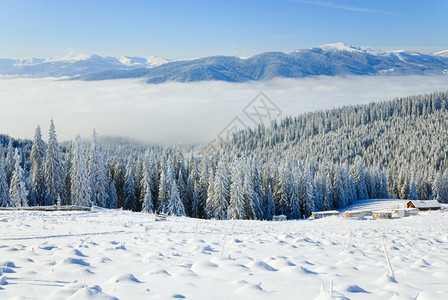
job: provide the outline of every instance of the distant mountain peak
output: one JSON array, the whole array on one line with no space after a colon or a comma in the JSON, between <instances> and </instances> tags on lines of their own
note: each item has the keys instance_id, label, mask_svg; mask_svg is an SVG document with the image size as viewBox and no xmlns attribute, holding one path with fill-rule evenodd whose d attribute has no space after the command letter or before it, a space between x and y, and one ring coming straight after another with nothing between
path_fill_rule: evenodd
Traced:
<instances>
[{"instance_id":1,"label":"distant mountain peak","mask_svg":"<svg viewBox=\"0 0 448 300\"><path fill-rule=\"evenodd\" d=\"M448 57L448 50L442 50L444 51L440 51L433 54L434 56L447 57Z\"/></svg>"},{"instance_id":2,"label":"distant mountain peak","mask_svg":"<svg viewBox=\"0 0 448 300\"><path fill-rule=\"evenodd\" d=\"M87 60L91 58L92 56L93 55L84 54L81 54L77 55L71 55L63 57L54 57L45 59L45 62L73 62Z\"/></svg>"},{"instance_id":3,"label":"distant mountain peak","mask_svg":"<svg viewBox=\"0 0 448 300\"><path fill-rule=\"evenodd\" d=\"M363 46L355 46L346 44L346 43L339 42L337 43L332 43L324 45L317 47L323 50L330 51L339 51L358 52L365 53L373 55L387 55L387 52L383 50L375 48Z\"/></svg>"}]
</instances>

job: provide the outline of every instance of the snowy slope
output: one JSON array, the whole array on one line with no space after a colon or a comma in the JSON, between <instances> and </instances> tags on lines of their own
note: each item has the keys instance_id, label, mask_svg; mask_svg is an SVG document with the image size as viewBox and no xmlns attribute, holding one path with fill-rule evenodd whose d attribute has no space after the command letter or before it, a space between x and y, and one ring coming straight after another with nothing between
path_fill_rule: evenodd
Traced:
<instances>
[{"instance_id":1,"label":"snowy slope","mask_svg":"<svg viewBox=\"0 0 448 300\"><path fill-rule=\"evenodd\" d=\"M333 217L325 219L278 222L244 221L214 221L169 217L167 221L155 222L153 215L120 211L103 210L95 213L87 212L0 212L0 298L53 299L181 299L330 299L330 287L333 282L333 297L341 299L415 299L446 299L448 295L448 261L446 257L448 246L448 212L438 212L400 219L359 221ZM383 246L383 237L387 255L391 261L389 268Z\"/></svg>"}]
</instances>

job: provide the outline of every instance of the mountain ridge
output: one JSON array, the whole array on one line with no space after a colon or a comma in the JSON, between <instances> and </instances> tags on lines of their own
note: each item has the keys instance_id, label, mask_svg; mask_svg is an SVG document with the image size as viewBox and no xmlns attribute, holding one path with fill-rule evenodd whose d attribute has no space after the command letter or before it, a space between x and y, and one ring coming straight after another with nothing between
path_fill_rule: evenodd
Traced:
<instances>
[{"instance_id":1,"label":"mountain ridge","mask_svg":"<svg viewBox=\"0 0 448 300\"><path fill-rule=\"evenodd\" d=\"M84 55L55 59L39 59L35 58L18 60L0 59L0 75L13 75L21 77L67 77L71 79L91 81L101 80L131 78L142 78L149 83L156 84L167 82L190 82L216 80L230 82L242 82L254 80L266 80L276 78L300 78L312 76L336 76L359 75L381 76L388 75L437 75L448 74L448 51L442 51L432 54L423 54L418 52L405 50L389 51L361 46L353 46L342 43L334 43L308 49L299 49L288 53L282 52L266 52L245 58L234 56L212 56L186 60L169 60L157 57L139 57L127 56L115 57L92 55Z\"/></svg>"}]
</instances>

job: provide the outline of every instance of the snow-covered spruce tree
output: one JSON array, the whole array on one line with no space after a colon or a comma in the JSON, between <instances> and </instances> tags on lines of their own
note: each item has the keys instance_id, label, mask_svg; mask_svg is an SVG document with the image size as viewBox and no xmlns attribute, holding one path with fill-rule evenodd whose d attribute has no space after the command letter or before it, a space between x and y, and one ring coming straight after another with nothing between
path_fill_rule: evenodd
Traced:
<instances>
[{"instance_id":1,"label":"snow-covered spruce tree","mask_svg":"<svg viewBox=\"0 0 448 300\"><path fill-rule=\"evenodd\" d=\"M123 160L123 150L121 146L120 146L114 156L112 164L113 178L114 179L117 198L117 206L119 207L123 207L124 197L124 189L125 175L126 171Z\"/></svg>"},{"instance_id":2,"label":"snow-covered spruce tree","mask_svg":"<svg viewBox=\"0 0 448 300\"><path fill-rule=\"evenodd\" d=\"M131 159L129 156L128 162L126 168L125 180L123 190L124 201L123 202L123 208L128 210L137 211L137 205L138 207L137 198L135 192L134 180L133 171L131 163Z\"/></svg>"},{"instance_id":3,"label":"snow-covered spruce tree","mask_svg":"<svg viewBox=\"0 0 448 300\"><path fill-rule=\"evenodd\" d=\"M352 174L356 187L356 195L357 200L364 200L368 199L368 195L366 183L364 167L363 163L359 158L355 165L352 169Z\"/></svg>"},{"instance_id":4,"label":"snow-covered spruce tree","mask_svg":"<svg viewBox=\"0 0 448 300\"><path fill-rule=\"evenodd\" d=\"M215 177L212 169L210 169L208 177L207 192L207 196L205 206L205 218L209 219L215 217L213 216L215 208L214 197L214 179Z\"/></svg>"},{"instance_id":5,"label":"snow-covered spruce tree","mask_svg":"<svg viewBox=\"0 0 448 300\"><path fill-rule=\"evenodd\" d=\"M169 196L172 183L175 179L174 179L172 166L171 159L167 159L165 166L165 167L162 171L160 179L159 189L158 196L159 196L158 201L158 210L162 212L167 213L168 209Z\"/></svg>"},{"instance_id":6,"label":"snow-covered spruce tree","mask_svg":"<svg viewBox=\"0 0 448 300\"><path fill-rule=\"evenodd\" d=\"M441 178L438 184L438 200L443 203L448 203L448 170L445 170L445 171L441 177Z\"/></svg>"},{"instance_id":7,"label":"snow-covered spruce tree","mask_svg":"<svg viewBox=\"0 0 448 300\"><path fill-rule=\"evenodd\" d=\"M72 205L87 207L92 205L91 199L91 195L90 182L87 169L87 162L83 145L81 139L78 134L75 139L72 151L72 156L71 183L71 201Z\"/></svg>"},{"instance_id":8,"label":"snow-covered spruce tree","mask_svg":"<svg viewBox=\"0 0 448 300\"><path fill-rule=\"evenodd\" d=\"M142 204L142 212L148 213L152 213L154 210L151 187L150 182L150 168L148 159L144 158L146 159L143 162L143 176L140 183L141 198L140 201Z\"/></svg>"},{"instance_id":9,"label":"snow-covered spruce tree","mask_svg":"<svg viewBox=\"0 0 448 300\"><path fill-rule=\"evenodd\" d=\"M158 180L158 167L156 162L156 158L154 157L154 153L152 153L151 152L149 161L150 169L150 179L149 181L152 194L153 203L155 208L157 207L157 203L156 201L158 198L159 185Z\"/></svg>"},{"instance_id":10,"label":"snow-covered spruce tree","mask_svg":"<svg viewBox=\"0 0 448 300\"><path fill-rule=\"evenodd\" d=\"M406 171L402 171L400 174L399 178L401 187L400 189L400 193L399 195L400 199L408 199L409 195L409 177Z\"/></svg>"},{"instance_id":11,"label":"snow-covered spruce tree","mask_svg":"<svg viewBox=\"0 0 448 300\"><path fill-rule=\"evenodd\" d=\"M50 124L49 135L49 139L47 145L46 157L45 164L45 185L46 189L44 205L54 205L59 195L63 192L64 188L64 167L61 152L57 140L55 128L53 120L51 118Z\"/></svg>"},{"instance_id":12,"label":"snow-covered spruce tree","mask_svg":"<svg viewBox=\"0 0 448 300\"><path fill-rule=\"evenodd\" d=\"M256 219L256 215L255 208L256 204L255 203L257 200L257 196L254 190L250 167L246 164L243 168L244 175L243 186L244 208L244 213L246 218L249 219Z\"/></svg>"},{"instance_id":13,"label":"snow-covered spruce tree","mask_svg":"<svg viewBox=\"0 0 448 300\"><path fill-rule=\"evenodd\" d=\"M3 158L0 158L0 207L5 207L10 206L9 189L7 182L5 169L4 168L4 162Z\"/></svg>"},{"instance_id":14,"label":"snow-covered spruce tree","mask_svg":"<svg viewBox=\"0 0 448 300\"><path fill-rule=\"evenodd\" d=\"M272 190L270 185L269 184L266 198L266 204L265 219L269 221L273 219L273 217L275 214L275 207L273 195Z\"/></svg>"},{"instance_id":15,"label":"snow-covered spruce tree","mask_svg":"<svg viewBox=\"0 0 448 300\"><path fill-rule=\"evenodd\" d=\"M442 173L439 171L436 175L432 184L432 191L433 193L432 198L435 200L441 201L440 197L440 193L439 191L442 179Z\"/></svg>"},{"instance_id":16,"label":"snow-covered spruce tree","mask_svg":"<svg viewBox=\"0 0 448 300\"><path fill-rule=\"evenodd\" d=\"M64 170L64 188L63 192L59 196L61 199L61 204L64 205L70 205L71 203L71 179L72 163L73 145L73 141L71 141L66 147L66 151L64 157L64 164L63 162Z\"/></svg>"},{"instance_id":17,"label":"snow-covered spruce tree","mask_svg":"<svg viewBox=\"0 0 448 300\"><path fill-rule=\"evenodd\" d=\"M300 179L300 194L302 213L305 217L309 217L313 211L316 211L315 200L315 187L311 168L307 168L307 169Z\"/></svg>"},{"instance_id":18,"label":"snow-covered spruce tree","mask_svg":"<svg viewBox=\"0 0 448 300\"><path fill-rule=\"evenodd\" d=\"M29 195L29 201L31 206L39 205L39 206L44 204L45 196L45 177L44 168L46 152L46 145L42 139L41 130L39 124L36 128L31 150L30 157L31 168L30 171L30 177L31 187Z\"/></svg>"},{"instance_id":19,"label":"snow-covered spruce tree","mask_svg":"<svg viewBox=\"0 0 448 300\"><path fill-rule=\"evenodd\" d=\"M89 173L91 192L91 200L93 204L102 207L106 207L106 203L108 202L108 194L107 192L108 184L105 161L97 143L97 135L95 129L93 132L93 140L92 145L90 150L89 163Z\"/></svg>"},{"instance_id":20,"label":"snow-covered spruce tree","mask_svg":"<svg viewBox=\"0 0 448 300\"><path fill-rule=\"evenodd\" d=\"M230 199L229 208L230 218L235 219L245 219L246 217L244 206L244 200L245 202L243 191L243 182L241 178L240 169L240 164L235 161L232 166L232 182L230 190Z\"/></svg>"},{"instance_id":21,"label":"snow-covered spruce tree","mask_svg":"<svg viewBox=\"0 0 448 300\"><path fill-rule=\"evenodd\" d=\"M15 168L15 160L14 149L12 144L12 140L10 140L8 145L6 158L5 161L5 171L8 185L10 185L13 172Z\"/></svg>"},{"instance_id":22,"label":"snow-covered spruce tree","mask_svg":"<svg viewBox=\"0 0 448 300\"><path fill-rule=\"evenodd\" d=\"M290 177L290 173L287 167L282 166L279 172L278 177L278 182L274 197L277 201L275 202L276 214L279 215L283 215L287 216L289 213L289 199Z\"/></svg>"},{"instance_id":23,"label":"snow-covered spruce tree","mask_svg":"<svg viewBox=\"0 0 448 300\"><path fill-rule=\"evenodd\" d=\"M408 199L411 200L417 200L418 198L417 190L417 186L415 176L415 172L412 172L410 180L410 184L409 195Z\"/></svg>"},{"instance_id":24,"label":"snow-covered spruce tree","mask_svg":"<svg viewBox=\"0 0 448 300\"><path fill-rule=\"evenodd\" d=\"M191 212L191 200L192 194L188 188L188 184L185 180L182 170L182 168L179 168L177 179L177 185L180 197L186 212Z\"/></svg>"},{"instance_id":25,"label":"snow-covered spruce tree","mask_svg":"<svg viewBox=\"0 0 448 300\"><path fill-rule=\"evenodd\" d=\"M194 218L199 218L201 215L201 188L199 184L199 182L195 182L194 185L192 202L191 217Z\"/></svg>"},{"instance_id":26,"label":"snow-covered spruce tree","mask_svg":"<svg viewBox=\"0 0 448 300\"><path fill-rule=\"evenodd\" d=\"M137 211L141 211L142 207L141 196L142 193L141 188L141 182L144 175L143 172L143 159L141 155L137 153L137 161L136 161L134 170L133 174L134 180L135 194L137 198L137 205L136 209Z\"/></svg>"},{"instance_id":27,"label":"snow-covered spruce tree","mask_svg":"<svg viewBox=\"0 0 448 300\"><path fill-rule=\"evenodd\" d=\"M253 188L255 193L254 206L254 213L255 219L260 220L264 219L264 210L262 206L263 205L264 195L262 189L262 183L261 176L259 171L258 160L255 158L252 165L253 183Z\"/></svg>"},{"instance_id":28,"label":"snow-covered spruce tree","mask_svg":"<svg viewBox=\"0 0 448 300\"><path fill-rule=\"evenodd\" d=\"M218 163L214 179L214 182L212 200L214 208L213 214L213 218L223 220L228 219L228 208L230 197L230 179L229 174L227 168L225 164L225 160L224 156L220 158Z\"/></svg>"},{"instance_id":29,"label":"snow-covered spruce tree","mask_svg":"<svg viewBox=\"0 0 448 300\"><path fill-rule=\"evenodd\" d=\"M14 156L15 164L15 168L12 175L10 189L9 191L10 203L12 207L27 207L28 205L27 198L28 192L26 188L25 180L24 176L24 172L20 164L21 159L16 148Z\"/></svg>"},{"instance_id":30,"label":"snow-covered spruce tree","mask_svg":"<svg viewBox=\"0 0 448 300\"><path fill-rule=\"evenodd\" d=\"M290 176L288 186L288 204L289 210L287 215L289 219L300 219L302 216L301 209L301 205L304 209L305 205L304 200L305 200L304 195L300 195L298 183L299 182L301 181L296 178L298 177L295 170L294 170L289 174ZM302 190L305 187L301 187Z\"/></svg>"},{"instance_id":31,"label":"snow-covered spruce tree","mask_svg":"<svg viewBox=\"0 0 448 300\"><path fill-rule=\"evenodd\" d=\"M117 193L115 185L115 182L113 177L110 177L108 184L108 190L107 188L108 196L108 200L106 204L106 208L114 209L117 208Z\"/></svg>"},{"instance_id":32,"label":"snow-covered spruce tree","mask_svg":"<svg viewBox=\"0 0 448 300\"><path fill-rule=\"evenodd\" d=\"M169 215L182 216L186 216L184 207L180 198L179 192L176 181L175 180L171 180L171 185L169 193L169 198L167 208L167 212Z\"/></svg>"},{"instance_id":33,"label":"snow-covered spruce tree","mask_svg":"<svg viewBox=\"0 0 448 300\"><path fill-rule=\"evenodd\" d=\"M196 182L195 185L195 190L197 190L198 198L199 196L198 203L198 217L201 218L206 218L205 209L207 199L207 195L208 179L209 181L208 174L208 169L206 163L205 165L205 160L202 161L200 165L200 169L199 179L196 185Z\"/></svg>"}]
</instances>

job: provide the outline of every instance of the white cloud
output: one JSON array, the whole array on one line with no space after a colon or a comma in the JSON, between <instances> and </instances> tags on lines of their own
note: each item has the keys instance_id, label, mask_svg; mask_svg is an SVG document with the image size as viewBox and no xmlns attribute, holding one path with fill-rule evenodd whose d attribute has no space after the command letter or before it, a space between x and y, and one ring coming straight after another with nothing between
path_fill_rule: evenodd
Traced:
<instances>
[{"instance_id":1,"label":"white cloud","mask_svg":"<svg viewBox=\"0 0 448 300\"><path fill-rule=\"evenodd\" d=\"M448 76L440 76L374 77L364 76L362 77L320 77L300 79L278 79L262 82L236 83L212 82L186 83L168 83L157 85L150 85L140 80L120 80L93 82L73 81L60 81L49 78L44 79L0 78L0 132L22 138L32 138L35 126L39 123L46 135L50 118L54 119L60 141L71 139L79 132L83 138L89 138L94 127L101 136L125 136L153 143L190 143L205 142L214 138L229 122L238 117L249 126L251 122L241 110L262 90L283 112L282 116L298 114L302 112L330 108L343 105L365 103L372 101L388 100L398 97L416 94L447 90Z\"/></svg>"}]
</instances>

